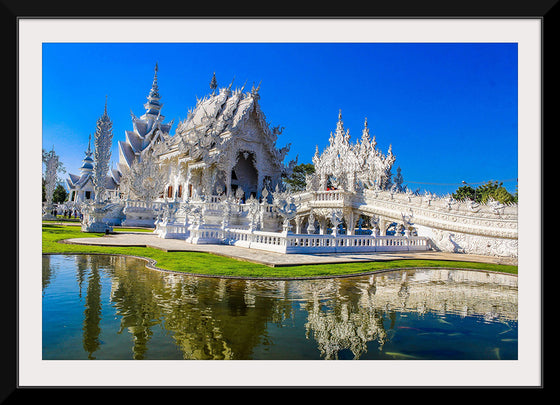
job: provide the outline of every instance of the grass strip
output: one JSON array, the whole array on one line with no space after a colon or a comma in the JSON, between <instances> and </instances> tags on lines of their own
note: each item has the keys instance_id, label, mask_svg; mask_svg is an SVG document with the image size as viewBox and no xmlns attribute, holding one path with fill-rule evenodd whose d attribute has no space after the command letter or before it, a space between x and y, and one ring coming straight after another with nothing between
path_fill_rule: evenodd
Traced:
<instances>
[{"instance_id":1,"label":"grass strip","mask_svg":"<svg viewBox=\"0 0 560 405\"><path fill-rule=\"evenodd\" d=\"M330 264L303 265L284 267L271 267L261 264L248 262L202 252L165 252L155 248L81 245L58 243L62 240L73 238L94 238L104 236L100 233L83 233L79 227L43 223L42 240L42 252L52 254L90 253L99 254L117 254L146 257L155 260L158 268L186 273L215 276L286 278L297 278L338 276L365 273L379 270L403 268L461 268L503 272L517 275L517 266L462 261L420 260L414 259Z\"/></svg>"}]
</instances>

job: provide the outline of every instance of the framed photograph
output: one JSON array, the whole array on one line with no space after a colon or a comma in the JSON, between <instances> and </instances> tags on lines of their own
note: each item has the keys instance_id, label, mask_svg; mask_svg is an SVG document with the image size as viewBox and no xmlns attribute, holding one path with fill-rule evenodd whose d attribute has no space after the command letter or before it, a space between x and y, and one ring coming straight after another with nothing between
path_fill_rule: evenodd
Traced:
<instances>
[{"instance_id":1,"label":"framed photograph","mask_svg":"<svg viewBox=\"0 0 560 405\"><path fill-rule=\"evenodd\" d=\"M528 16L517 10L489 15L327 17L203 17L113 16L99 17L15 16L17 29L18 265L16 277L16 393L27 388L210 387L519 387L542 388L542 244L543 39L550 6ZM39 197L40 181L50 197Z\"/></svg>"}]
</instances>

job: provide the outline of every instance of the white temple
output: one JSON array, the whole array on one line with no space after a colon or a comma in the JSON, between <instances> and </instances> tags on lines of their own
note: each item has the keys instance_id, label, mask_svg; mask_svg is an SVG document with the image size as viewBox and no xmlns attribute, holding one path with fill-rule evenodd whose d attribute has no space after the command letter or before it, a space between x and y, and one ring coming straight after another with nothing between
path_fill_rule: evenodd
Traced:
<instances>
[{"instance_id":1,"label":"white temple","mask_svg":"<svg viewBox=\"0 0 560 405\"><path fill-rule=\"evenodd\" d=\"M391 173L396 159L390 146L386 154L378 149L375 137L370 137L367 118L360 138L353 142L339 112L335 132L330 135L329 144L321 154L317 147L313 162L315 173L306 178L306 191L292 194L284 189L283 176L289 176L297 161L284 162L291 145L278 148L276 143L283 130L280 126L270 127L260 106L259 86L247 91L230 86L219 89L213 76L209 94L196 102L184 121L179 122L174 135L169 134L174 121L165 124L157 81L158 68L156 64L152 87L144 104L145 112L141 117L132 116L132 131L125 131L125 141L119 141L119 168L110 175L117 186L104 220L108 223L155 228L154 232L162 238L182 239L187 243L219 243L286 253L322 253L402 251L435 249L446 251L517 257L517 205L505 205L492 201L482 205L469 201L455 201L449 197L437 197L428 193L422 196L402 187L403 178L399 167L395 176ZM71 174L68 184L75 193L74 202L87 197L88 174L91 169L91 151L88 145L81 178Z\"/></svg>"},{"instance_id":2,"label":"white temple","mask_svg":"<svg viewBox=\"0 0 560 405\"><path fill-rule=\"evenodd\" d=\"M78 204L95 199L95 190L92 176L94 159L92 158L93 153L91 149L91 135L90 138L83 162L80 168L81 175L70 174L67 180L67 184L69 192L69 201ZM119 192L120 172L114 169L113 168L105 178L104 187L110 198L117 198Z\"/></svg>"},{"instance_id":3,"label":"white temple","mask_svg":"<svg viewBox=\"0 0 560 405\"><path fill-rule=\"evenodd\" d=\"M171 166L171 173L165 195L169 198L177 198L181 200L224 193L229 196L237 195L245 200L251 197L259 198L263 188L272 189L281 183L282 175L287 174L289 169L282 164L290 146L276 149L276 141L281 130L277 128L270 128L260 107L258 89L253 87L250 92L243 92L243 88L232 90L231 85L227 88L223 88L197 101L196 107L188 112L187 119L179 123L174 137L158 149L159 160Z\"/></svg>"}]
</instances>

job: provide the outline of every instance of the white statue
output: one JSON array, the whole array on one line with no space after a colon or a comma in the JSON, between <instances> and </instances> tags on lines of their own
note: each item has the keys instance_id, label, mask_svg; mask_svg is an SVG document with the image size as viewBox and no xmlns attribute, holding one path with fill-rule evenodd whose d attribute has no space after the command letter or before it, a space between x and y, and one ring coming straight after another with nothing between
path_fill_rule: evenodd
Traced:
<instances>
[{"instance_id":1,"label":"white statue","mask_svg":"<svg viewBox=\"0 0 560 405\"><path fill-rule=\"evenodd\" d=\"M45 193L46 203L44 209L43 215L43 219L48 220L56 219L56 217L50 213L53 209L53 195L57 180L57 174L60 164L58 155L55 153L53 145L53 149L49 152L43 153L43 161L45 165L45 173L44 177L45 183Z\"/></svg>"}]
</instances>

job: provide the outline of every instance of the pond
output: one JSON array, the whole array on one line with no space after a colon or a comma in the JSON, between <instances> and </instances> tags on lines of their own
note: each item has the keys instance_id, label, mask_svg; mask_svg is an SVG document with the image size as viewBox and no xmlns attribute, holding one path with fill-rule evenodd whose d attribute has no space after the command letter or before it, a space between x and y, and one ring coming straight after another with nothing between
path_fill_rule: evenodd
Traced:
<instances>
[{"instance_id":1,"label":"pond","mask_svg":"<svg viewBox=\"0 0 560 405\"><path fill-rule=\"evenodd\" d=\"M97 359L113 360L136 359L157 360L176 359L288 360L352 359L367 360L516 360L518 353L518 310L517 277L493 272L437 269L411 269L377 273L365 276L304 280L255 280L197 277L148 269L143 260L129 257L105 255L43 255L42 314L42 352L44 360Z\"/></svg>"}]
</instances>

